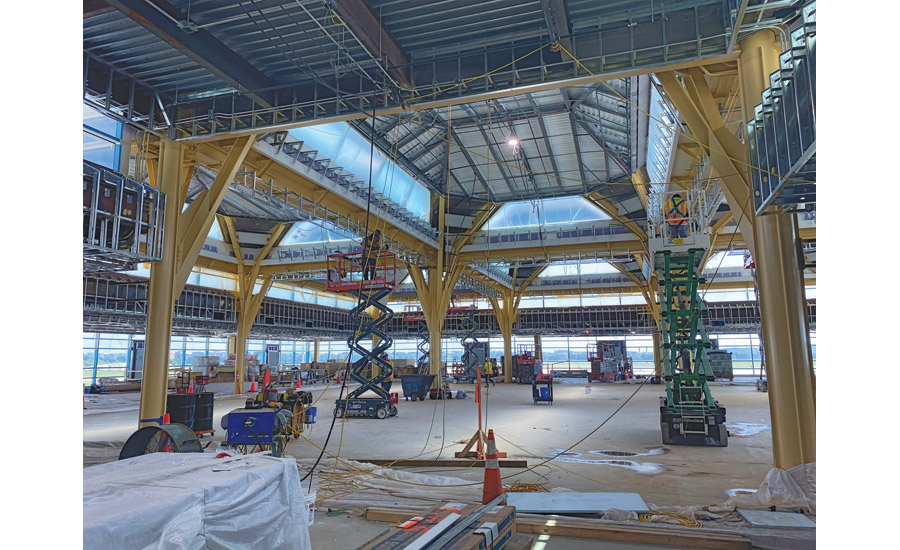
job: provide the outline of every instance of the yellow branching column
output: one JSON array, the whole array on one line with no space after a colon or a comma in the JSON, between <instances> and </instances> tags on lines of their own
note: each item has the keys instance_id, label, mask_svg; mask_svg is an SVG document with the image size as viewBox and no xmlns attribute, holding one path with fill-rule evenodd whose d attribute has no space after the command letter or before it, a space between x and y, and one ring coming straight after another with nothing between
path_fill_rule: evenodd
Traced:
<instances>
[{"instance_id":1,"label":"yellow branching column","mask_svg":"<svg viewBox=\"0 0 900 550\"><path fill-rule=\"evenodd\" d=\"M262 262L273 247L281 238L284 232L285 224L277 224L263 248L259 250L252 264L246 263L232 219L227 217L222 217L237 261L237 288L236 293L238 304L238 317L236 343L235 376L234 386L236 395L242 395L244 388L246 361L246 342L266 292L271 288L273 275L265 275L259 292L254 294L254 290Z\"/></svg>"},{"instance_id":2,"label":"yellow branching column","mask_svg":"<svg viewBox=\"0 0 900 550\"><path fill-rule=\"evenodd\" d=\"M176 230L181 211L181 205L177 199L181 190L184 149L179 143L161 139L158 163L153 163L151 182L168 197L165 209L165 229L162 256L159 261L152 263L148 292L148 308L145 347L145 360L141 386L141 398L139 410L139 427L162 423L166 405L171 328L176 296L174 292L174 277L177 266L176 257Z\"/></svg>"},{"instance_id":3,"label":"yellow branching column","mask_svg":"<svg viewBox=\"0 0 900 550\"><path fill-rule=\"evenodd\" d=\"M174 302L178 299L196 262L204 241L215 220L217 209L254 141L255 135L234 138L226 158L210 188L200 193L182 213L182 198L194 169L186 160L186 150L181 144L162 139L159 143L159 159L148 159L148 175L167 196L162 259L152 265L148 299L147 341L145 349L145 370L143 378L139 422L141 426L161 422L165 411L168 377L167 373Z\"/></svg>"},{"instance_id":4,"label":"yellow branching column","mask_svg":"<svg viewBox=\"0 0 900 550\"><path fill-rule=\"evenodd\" d=\"M441 366L441 333L452 292L464 267L460 265L442 277L438 268L427 268L428 281L425 280L425 273L423 269L415 266L409 266L409 272L415 286L429 332L429 373L439 375Z\"/></svg>"},{"instance_id":5,"label":"yellow branching column","mask_svg":"<svg viewBox=\"0 0 900 550\"><path fill-rule=\"evenodd\" d=\"M517 318L518 314L517 307L518 299L514 298L510 290L502 300L495 298L489 298L493 307L495 317L497 318L504 344L504 383L512 383L512 328Z\"/></svg>"},{"instance_id":6,"label":"yellow branching column","mask_svg":"<svg viewBox=\"0 0 900 550\"><path fill-rule=\"evenodd\" d=\"M756 260L762 321L762 335L765 348L775 466L784 469L816 461L816 425L815 394L803 273L796 247L797 232L792 213L758 216L755 223ZM760 94L768 85L768 75L778 68L779 41L775 32L763 31L750 36L741 42L740 72L742 92L742 102L745 112L760 101Z\"/></svg>"},{"instance_id":7,"label":"yellow branching column","mask_svg":"<svg viewBox=\"0 0 900 550\"><path fill-rule=\"evenodd\" d=\"M542 351L541 334L534 334L534 350L535 358L542 361Z\"/></svg>"},{"instance_id":8,"label":"yellow branching column","mask_svg":"<svg viewBox=\"0 0 900 550\"><path fill-rule=\"evenodd\" d=\"M271 287L273 276L269 275L262 280L260 291L256 294L252 294L253 286L248 285L250 295L240 299L238 321L238 332L236 340L235 383L235 395L243 395L244 389L246 358L246 343L262 301L266 293Z\"/></svg>"},{"instance_id":9,"label":"yellow branching column","mask_svg":"<svg viewBox=\"0 0 900 550\"><path fill-rule=\"evenodd\" d=\"M661 351L662 343L662 334L657 330L652 333L653 344L654 366L654 375L662 377L664 374L663 360Z\"/></svg>"},{"instance_id":10,"label":"yellow branching column","mask_svg":"<svg viewBox=\"0 0 900 550\"><path fill-rule=\"evenodd\" d=\"M529 276L518 288L504 289L504 295L502 299L494 298L489 298L500 328L504 343L504 383L512 383L512 332L513 326L517 321L519 313L519 305L525 290L540 274L544 270L545 266L534 268ZM514 286L518 275L518 267L513 269L513 276Z\"/></svg>"}]
</instances>

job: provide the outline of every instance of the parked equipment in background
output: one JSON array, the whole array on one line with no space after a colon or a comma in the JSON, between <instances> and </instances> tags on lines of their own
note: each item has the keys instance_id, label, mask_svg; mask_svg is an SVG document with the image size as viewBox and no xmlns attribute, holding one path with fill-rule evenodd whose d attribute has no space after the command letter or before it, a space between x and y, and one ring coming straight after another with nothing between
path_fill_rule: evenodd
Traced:
<instances>
[{"instance_id":1,"label":"parked equipment in background","mask_svg":"<svg viewBox=\"0 0 900 550\"><path fill-rule=\"evenodd\" d=\"M552 381L540 382L536 380L532 382L532 391L534 404L541 402L547 402L552 405L553 399L553 385Z\"/></svg>"},{"instance_id":2,"label":"parked equipment in background","mask_svg":"<svg viewBox=\"0 0 900 550\"><path fill-rule=\"evenodd\" d=\"M733 380L734 376L733 371L732 353L724 350L709 350L707 354L713 375L717 379L724 379Z\"/></svg>"},{"instance_id":3,"label":"parked equipment in background","mask_svg":"<svg viewBox=\"0 0 900 550\"><path fill-rule=\"evenodd\" d=\"M756 380L756 387L757 391L768 392L768 386L767 379L762 375Z\"/></svg>"},{"instance_id":4,"label":"parked equipment in background","mask_svg":"<svg viewBox=\"0 0 900 550\"><path fill-rule=\"evenodd\" d=\"M617 341L598 341L588 346L587 353L588 360L591 366L591 371L588 375L588 382L612 382L618 380L623 380L634 377L631 358L626 356L626 341Z\"/></svg>"},{"instance_id":5,"label":"parked equipment in background","mask_svg":"<svg viewBox=\"0 0 900 550\"><path fill-rule=\"evenodd\" d=\"M449 307L447 312L465 312L459 327L461 334L460 343L463 348L461 360L464 368L454 379L456 383L468 382L477 383L481 382L476 378L476 370L478 366L484 364L485 359L489 358L489 347L487 342L479 342L475 334L479 327L475 317L477 310L475 305L460 307Z\"/></svg>"},{"instance_id":6,"label":"parked equipment in background","mask_svg":"<svg viewBox=\"0 0 900 550\"><path fill-rule=\"evenodd\" d=\"M597 341L593 346L588 346L588 360L591 366L591 371L588 377L589 383L594 381L605 382L614 381L617 371L617 364L615 351L612 344Z\"/></svg>"},{"instance_id":7,"label":"parked equipment in background","mask_svg":"<svg viewBox=\"0 0 900 550\"><path fill-rule=\"evenodd\" d=\"M131 345L131 349L128 372L127 373L126 380L141 380L144 360L144 352L145 340L134 340Z\"/></svg>"},{"instance_id":8,"label":"parked equipment in background","mask_svg":"<svg viewBox=\"0 0 900 550\"><path fill-rule=\"evenodd\" d=\"M426 375L417 374L413 375L402 375L400 376L404 399L414 401L420 401L424 400L426 395L433 384L435 375Z\"/></svg>"},{"instance_id":9,"label":"parked equipment in background","mask_svg":"<svg viewBox=\"0 0 900 550\"><path fill-rule=\"evenodd\" d=\"M535 357L532 345L520 344L517 348L518 353L512 357L513 377L521 384L529 384L538 378L543 372L543 361Z\"/></svg>"}]
</instances>

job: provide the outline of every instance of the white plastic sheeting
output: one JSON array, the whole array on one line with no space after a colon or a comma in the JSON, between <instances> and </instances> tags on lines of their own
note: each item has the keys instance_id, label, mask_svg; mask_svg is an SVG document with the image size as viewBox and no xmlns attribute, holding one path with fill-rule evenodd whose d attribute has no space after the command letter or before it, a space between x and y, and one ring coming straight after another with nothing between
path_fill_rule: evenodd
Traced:
<instances>
[{"instance_id":1,"label":"white plastic sheeting","mask_svg":"<svg viewBox=\"0 0 900 550\"><path fill-rule=\"evenodd\" d=\"M83 547L94 549L183 549L187 550L264 548L269 549L311 549L303 492L295 460L259 454L216 459L214 453L154 453L134 458L85 468L83 475Z\"/></svg>"}]
</instances>

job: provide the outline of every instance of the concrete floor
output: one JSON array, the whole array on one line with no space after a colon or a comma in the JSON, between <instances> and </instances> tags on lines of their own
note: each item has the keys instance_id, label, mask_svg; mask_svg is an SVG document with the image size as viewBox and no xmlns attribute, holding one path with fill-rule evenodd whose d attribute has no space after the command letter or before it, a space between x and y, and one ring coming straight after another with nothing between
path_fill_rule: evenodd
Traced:
<instances>
[{"instance_id":1,"label":"concrete floor","mask_svg":"<svg viewBox=\"0 0 900 550\"><path fill-rule=\"evenodd\" d=\"M497 384L484 393L486 423L500 438L497 447L511 458L528 458L530 466L542 461L531 456L547 456L573 445L602 423L637 390L633 398L601 428L572 449L574 459L618 461L606 464L553 461L531 472L503 480L510 484L516 479L526 483L545 482L548 488L558 487L579 491L616 491L637 492L649 503L670 505L717 504L727 499L726 489L757 488L773 465L768 396L750 385L715 384L711 392L727 410L728 423L732 433L728 447L662 446L659 425L659 397L665 393L662 385L592 384L589 395L585 390L585 380L570 379L554 386L554 405L532 403L531 386ZM400 401L398 417L383 420L350 418L337 423L328 450L334 453L340 441L341 457L351 459L416 457L426 448L425 458L433 458L444 444L441 456L449 459L476 430L476 407L471 391L469 400ZM83 425L84 442L123 442L137 428L137 394L131 394L88 396ZM350 515L329 518L319 511L310 532L317 548L352 548L374 537L389 526ZM338 388L308 388L318 400L318 423L305 435L319 445L324 444ZM243 406L244 397L219 395L215 404L215 442L224 439L218 420L229 410ZM545 536L543 550L596 547L597 542ZM413 467L415 472L429 472L478 482L484 476L481 469L441 471ZM287 454L299 458L317 458L319 450L299 439L289 445ZM111 459L101 450L94 459L86 445L85 466ZM627 456L611 456L587 451L614 451ZM603 548L650 548L638 545L607 546ZM94 443L113 451L118 443ZM460 384L453 389L473 390L472 384ZM230 384L210 390L230 392ZM503 469L504 476L516 471ZM338 535L342 542L335 546Z\"/></svg>"}]
</instances>

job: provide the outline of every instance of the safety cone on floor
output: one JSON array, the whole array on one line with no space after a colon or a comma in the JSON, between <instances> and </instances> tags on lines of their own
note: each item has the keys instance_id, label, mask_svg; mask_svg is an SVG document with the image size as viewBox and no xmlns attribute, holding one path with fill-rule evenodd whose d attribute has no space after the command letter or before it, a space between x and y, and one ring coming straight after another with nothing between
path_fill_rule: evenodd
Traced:
<instances>
[{"instance_id":1,"label":"safety cone on floor","mask_svg":"<svg viewBox=\"0 0 900 550\"><path fill-rule=\"evenodd\" d=\"M485 454L485 460L482 504L487 504L502 494L503 491L498 461L498 454L496 444L494 437L493 430L488 430L487 446L487 450Z\"/></svg>"},{"instance_id":2,"label":"safety cone on floor","mask_svg":"<svg viewBox=\"0 0 900 550\"><path fill-rule=\"evenodd\" d=\"M256 387L255 380L251 382L250 392L256 392Z\"/></svg>"},{"instance_id":3,"label":"safety cone on floor","mask_svg":"<svg viewBox=\"0 0 900 550\"><path fill-rule=\"evenodd\" d=\"M300 389L302 387L301 380L298 378L296 382L296 389Z\"/></svg>"},{"instance_id":4,"label":"safety cone on floor","mask_svg":"<svg viewBox=\"0 0 900 550\"><path fill-rule=\"evenodd\" d=\"M192 380L189 384L188 393L193 395L194 391L193 381Z\"/></svg>"},{"instance_id":5,"label":"safety cone on floor","mask_svg":"<svg viewBox=\"0 0 900 550\"><path fill-rule=\"evenodd\" d=\"M170 414L165 412L163 420L163 424L169 424L170 422Z\"/></svg>"}]
</instances>

